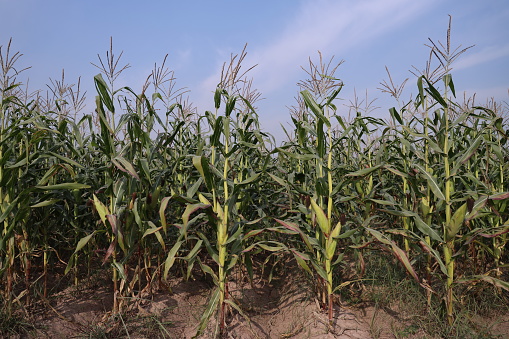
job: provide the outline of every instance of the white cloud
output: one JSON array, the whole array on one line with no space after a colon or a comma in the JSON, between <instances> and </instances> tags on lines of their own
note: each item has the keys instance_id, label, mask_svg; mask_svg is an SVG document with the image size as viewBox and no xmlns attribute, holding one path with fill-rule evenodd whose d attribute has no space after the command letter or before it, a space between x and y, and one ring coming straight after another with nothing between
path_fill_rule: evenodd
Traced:
<instances>
[{"instance_id":1,"label":"white cloud","mask_svg":"<svg viewBox=\"0 0 509 339\"><path fill-rule=\"evenodd\" d=\"M301 71L299 66L306 62L309 56L315 56L318 50L322 51L325 55L342 53L346 55L346 51L356 45L368 43L372 39L411 20L426 7L431 5L436 1L421 1L409 2L405 0L384 0L342 1L322 0L304 2L297 16L283 33L262 50L253 52L250 59L259 64L252 74L257 80L257 86L265 93L276 89L283 85L294 74Z\"/></svg>"},{"instance_id":2,"label":"white cloud","mask_svg":"<svg viewBox=\"0 0 509 339\"><path fill-rule=\"evenodd\" d=\"M504 46L496 45L498 46L489 46L478 52L473 54L467 54L461 57L459 61L453 66L455 71L469 68L491 61L501 58L505 57L509 57L509 44Z\"/></svg>"},{"instance_id":3,"label":"white cloud","mask_svg":"<svg viewBox=\"0 0 509 339\"><path fill-rule=\"evenodd\" d=\"M310 56L315 57L319 49L326 57L333 55L345 55L347 51L356 45L369 43L373 39L412 20L426 9L433 6L438 0L422 1L392 0L360 0L356 1L340 0L326 0L312 1L303 1L295 17L289 23L282 32L275 32L272 39L267 39L268 43L262 48L255 50L248 48L248 56L242 66L247 67L257 64L259 65L249 73L256 81L255 86L265 95L289 85L294 85L291 81L301 71L300 66L305 64ZM220 66L216 71L202 82L199 87L199 93L209 93L218 83L220 72ZM199 97L204 95L199 94L197 104L204 102L210 102L210 93L206 99Z\"/></svg>"}]
</instances>

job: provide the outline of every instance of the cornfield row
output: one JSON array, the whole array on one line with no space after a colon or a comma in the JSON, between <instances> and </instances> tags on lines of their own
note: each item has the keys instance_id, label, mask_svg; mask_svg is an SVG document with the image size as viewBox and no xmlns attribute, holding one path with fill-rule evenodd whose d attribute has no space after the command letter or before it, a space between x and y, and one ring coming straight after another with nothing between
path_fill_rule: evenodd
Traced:
<instances>
[{"instance_id":1,"label":"cornfield row","mask_svg":"<svg viewBox=\"0 0 509 339\"><path fill-rule=\"evenodd\" d=\"M381 246L393 253L430 300L443 298L447 323L455 322L455 286L483 281L508 291L506 247L509 226L509 156L508 145L509 127L498 110L458 103L449 65L457 55L432 47L441 64L437 70L417 75L416 98L398 108L391 108L388 122L359 113L352 119L345 119L334 103L343 86L327 63L311 64L309 80L301 83L300 97L291 117L293 126L285 131L288 139L277 148L273 137L261 130L254 102L259 98L239 72L244 53L227 67L213 97L214 110L199 115L174 91L170 73L163 67L156 68L140 95L128 87L114 88L118 70L111 50L102 73L94 78L97 94L94 114L81 114L84 96L76 87L55 81L51 97L31 96L17 83L14 65L21 54L9 54L10 45L0 51L2 67L0 117L0 282L3 306L11 314L15 305L48 297L48 277L57 262L66 262L65 273L72 276L76 284L97 260L111 268L114 298L112 312L122 312L128 299L156 282L178 274L177 265L188 279L197 268L211 276L216 286L197 331L201 334L212 316L217 316L220 332L226 331L225 308L243 311L228 295L228 280L233 269L240 264L252 276L255 255L278 253L290 254L316 282L316 294L333 322L333 295L352 281L336 281L344 258L355 257L361 264L365 253ZM399 87L385 83L385 89L399 100Z\"/></svg>"}]
</instances>

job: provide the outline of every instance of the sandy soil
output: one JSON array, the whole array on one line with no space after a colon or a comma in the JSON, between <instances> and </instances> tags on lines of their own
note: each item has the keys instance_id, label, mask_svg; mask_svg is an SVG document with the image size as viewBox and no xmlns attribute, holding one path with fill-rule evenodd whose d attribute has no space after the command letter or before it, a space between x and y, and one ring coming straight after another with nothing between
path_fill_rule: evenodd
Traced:
<instances>
[{"instance_id":1,"label":"sandy soil","mask_svg":"<svg viewBox=\"0 0 509 339\"><path fill-rule=\"evenodd\" d=\"M30 320L37 328L19 338L180 338L191 338L196 334L196 329L213 287L205 278L187 281L180 279L172 279L169 285L162 285L150 293L146 291L137 294L130 301L128 306L121 315L112 315L110 311L113 303L113 297L106 277L100 278L89 278L77 287L69 287L54 295L46 302L42 303L31 312ZM361 307L350 307L346 305L335 305L335 315L332 328L327 327L327 315L320 309L306 280L298 272L268 283L266 279L256 278L252 285L246 277L233 275L228 288L232 297L250 320L246 319L234 310L229 313L227 320L228 331L225 338L345 338L425 338L426 334L411 327L411 323L405 320L396 310L375 308L365 304ZM496 323L494 331L502 335L509 330L509 316ZM213 318L204 333L203 338L213 338L216 324Z\"/></svg>"}]
</instances>

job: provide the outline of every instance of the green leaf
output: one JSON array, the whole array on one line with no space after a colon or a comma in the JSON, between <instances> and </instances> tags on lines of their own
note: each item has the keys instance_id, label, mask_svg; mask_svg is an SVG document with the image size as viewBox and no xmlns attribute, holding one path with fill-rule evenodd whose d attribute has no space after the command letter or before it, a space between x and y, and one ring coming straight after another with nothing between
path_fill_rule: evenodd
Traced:
<instances>
[{"instance_id":1,"label":"green leaf","mask_svg":"<svg viewBox=\"0 0 509 339\"><path fill-rule=\"evenodd\" d=\"M424 108L425 102L424 89L423 84L423 80L424 76L420 76L417 80L417 84L419 92L419 101L418 101Z\"/></svg>"},{"instance_id":2,"label":"green leaf","mask_svg":"<svg viewBox=\"0 0 509 339\"><path fill-rule=\"evenodd\" d=\"M292 222L276 219L274 220L286 228L296 233L301 233L301 231L298 225Z\"/></svg>"},{"instance_id":3,"label":"green leaf","mask_svg":"<svg viewBox=\"0 0 509 339\"><path fill-rule=\"evenodd\" d=\"M426 90L432 97L434 99L441 105L445 108L448 107L448 106L446 102L439 92L428 79L424 78L426 80L428 87Z\"/></svg>"},{"instance_id":4,"label":"green leaf","mask_svg":"<svg viewBox=\"0 0 509 339\"><path fill-rule=\"evenodd\" d=\"M415 213L407 210L403 210L382 209L380 210L381 212L390 213L388 214L404 217L415 217L416 215Z\"/></svg>"},{"instance_id":5,"label":"green leaf","mask_svg":"<svg viewBox=\"0 0 509 339\"><path fill-rule=\"evenodd\" d=\"M368 199L368 200L380 205L387 206L394 206L395 204L395 202L385 200L373 199Z\"/></svg>"},{"instance_id":6,"label":"green leaf","mask_svg":"<svg viewBox=\"0 0 509 339\"><path fill-rule=\"evenodd\" d=\"M455 161L455 165L451 171L450 174L451 177L455 176L461 166L467 161L475 154L483 139L483 135L481 134L476 137L476 138L470 145L468 149L464 152L460 152L461 156L456 160Z\"/></svg>"},{"instance_id":7,"label":"green leaf","mask_svg":"<svg viewBox=\"0 0 509 339\"><path fill-rule=\"evenodd\" d=\"M50 154L55 157L59 159L72 165L80 168L84 168L85 167L75 161L69 158L63 156L59 154L52 152L48 152L48 154Z\"/></svg>"},{"instance_id":8,"label":"green leaf","mask_svg":"<svg viewBox=\"0 0 509 339\"><path fill-rule=\"evenodd\" d=\"M445 87L449 87L450 88L452 93L455 98L456 96L456 94L453 81L452 79L452 75L450 74L445 74L443 77L443 82L444 80Z\"/></svg>"},{"instance_id":9,"label":"green leaf","mask_svg":"<svg viewBox=\"0 0 509 339\"><path fill-rule=\"evenodd\" d=\"M112 264L116 269L119 272L121 279L126 280L127 280L127 276L126 276L124 268L122 264L116 261L115 260Z\"/></svg>"},{"instance_id":10,"label":"green leaf","mask_svg":"<svg viewBox=\"0 0 509 339\"><path fill-rule=\"evenodd\" d=\"M212 269L211 267L201 262L202 261L198 259L200 266L203 272L210 275L213 279L214 283L217 285L219 285L219 279L218 277Z\"/></svg>"},{"instance_id":11,"label":"green leaf","mask_svg":"<svg viewBox=\"0 0 509 339\"><path fill-rule=\"evenodd\" d=\"M96 231L93 231L92 233L86 236L79 240L79 241L74 252L75 253L76 253L82 249L96 233Z\"/></svg>"},{"instance_id":12,"label":"green leaf","mask_svg":"<svg viewBox=\"0 0 509 339\"><path fill-rule=\"evenodd\" d=\"M481 209L485 207L488 201L488 196L484 196L486 195L482 196L473 203L472 209L466 216L466 220L469 221L475 218L478 214Z\"/></svg>"},{"instance_id":13,"label":"green leaf","mask_svg":"<svg viewBox=\"0 0 509 339\"><path fill-rule=\"evenodd\" d=\"M217 287L214 291L205 310L202 315L199 325L197 329L197 332L193 338L196 338L200 336L206 328L211 316L217 309L219 303L220 291L219 287Z\"/></svg>"},{"instance_id":14,"label":"green leaf","mask_svg":"<svg viewBox=\"0 0 509 339\"><path fill-rule=\"evenodd\" d=\"M239 183L235 184L238 185L245 185L252 182L257 180L259 178L260 174L261 173L257 173L253 175Z\"/></svg>"},{"instance_id":15,"label":"green leaf","mask_svg":"<svg viewBox=\"0 0 509 339\"><path fill-rule=\"evenodd\" d=\"M35 188L45 190L64 190L83 189L87 189L91 187L88 185L76 183L61 183L59 184L50 185L44 186L35 186Z\"/></svg>"},{"instance_id":16,"label":"green leaf","mask_svg":"<svg viewBox=\"0 0 509 339\"><path fill-rule=\"evenodd\" d=\"M366 168L353 172L346 174L346 176L351 177L360 177L365 176L375 171L383 165L377 165L375 166Z\"/></svg>"},{"instance_id":17,"label":"green leaf","mask_svg":"<svg viewBox=\"0 0 509 339\"><path fill-rule=\"evenodd\" d=\"M106 206L97 198L95 194L93 195L94 201L94 206L99 214L101 220L106 227L107 214L108 215L110 214L110 212Z\"/></svg>"},{"instance_id":18,"label":"green leaf","mask_svg":"<svg viewBox=\"0 0 509 339\"><path fill-rule=\"evenodd\" d=\"M310 200L312 208L316 215L318 224L323 233L327 235L331 232L331 228L330 223L325 213L321 207L317 204L313 198L310 199Z\"/></svg>"},{"instance_id":19,"label":"green leaf","mask_svg":"<svg viewBox=\"0 0 509 339\"><path fill-rule=\"evenodd\" d=\"M328 260L332 260L333 256L334 256L337 245L337 240L333 238L331 238L327 240L326 251L326 255Z\"/></svg>"},{"instance_id":20,"label":"green leaf","mask_svg":"<svg viewBox=\"0 0 509 339\"><path fill-rule=\"evenodd\" d=\"M278 183L283 186L287 187L287 183L282 179L270 173L268 173L271 178Z\"/></svg>"},{"instance_id":21,"label":"green leaf","mask_svg":"<svg viewBox=\"0 0 509 339\"><path fill-rule=\"evenodd\" d=\"M193 156L193 164L205 181L208 190L212 192L213 186L213 179L210 171L208 159L203 156Z\"/></svg>"},{"instance_id":22,"label":"green leaf","mask_svg":"<svg viewBox=\"0 0 509 339\"><path fill-rule=\"evenodd\" d=\"M147 235L154 234L155 232L156 237L161 245L162 249L163 247L163 251L165 250L166 246L162 237L160 233L160 230L164 228L162 227L157 227L153 222L149 221L148 223L150 227L150 228L145 231L142 237L142 239L146 237Z\"/></svg>"},{"instance_id":23,"label":"green leaf","mask_svg":"<svg viewBox=\"0 0 509 339\"><path fill-rule=\"evenodd\" d=\"M338 222L330 234L330 238L339 238L342 227L342 226L341 222Z\"/></svg>"},{"instance_id":24,"label":"green leaf","mask_svg":"<svg viewBox=\"0 0 509 339\"><path fill-rule=\"evenodd\" d=\"M355 229L351 229L339 235L333 238L337 239L343 239L347 238L351 236L356 232L359 230Z\"/></svg>"},{"instance_id":25,"label":"green leaf","mask_svg":"<svg viewBox=\"0 0 509 339\"><path fill-rule=\"evenodd\" d=\"M403 178L408 178L408 175L404 173L389 165L384 165L383 167L393 173Z\"/></svg>"},{"instance_id":26,"label":"green leaf","mask_svg":"<svg viewBox=\"0 0 509 339\"><path fill-rule=\"evenodd\" d=\"M466 214L467 208L467 203L464 203L463 205L456 210L450 221L449 225L447 225L447 234L446 241L451 241L456 235L458 233L461 226L464 222Z\"/></svg>"},{"instance_id":27,"label":"green leaf","mask_svg":"<svg viewBox=\"0 0 509 339\"><path fill-rule=\"evenodd\" d=\"M66 275L73 266L74 262L74 254L75 254L81 250L90 240L96 233L96 231L93 231L92 233L80 239L73 254L70 259L68 264L64 272Z\"/></svg>"},{"instance_id":28,"label":"green leaf","mask_svg":"<svg viewBox=\"0 0 509 339\"><path fill-rule=\"evenodd\" d=\"M182 216L183 224L186 229L189 221L189 217L195 212L202 209L206 209L211 208L211 205L207 205L202 203L199 203L195 204L188 204Z\"/></svg>"},{"instance_id":29,"label":"green leaf","mask_svg":"<svg viewBox=\"0 0 509 339\"><path fill-rule=\"evenodd\" d=\"M399 124L403 124L403 121L399 113L396 111L395 107L393 107L389 109L390 115L395 118L398 122Z\"/></svg>"},{"instance_id":30,"label":"green leaf","mask_svg":"<svg viewBox=\"0 0 509 339\"><path fill-rule=\"evenodd\" d=\"M194 197L200 186L204 181L202 177L200 177L191 187L187 190L186 195L187 198L191 198Z\"/></svg>"},{"instance_id":31,"label":"green leaf","mask_svg":"<svg viewBox=\"0 0 509 339\"><path fill-rule=\"evenodd\" d=\"M111 160L114 165L119 169L124 172L129 174L135 178L139 181L141 181L141 180L134 168L133 165L124 158L120 156L117 156Z\"/></svg>"},{"instance_id":32,"label":"green leaf","mask_svg":"<svg viewBox=\"0 0 509 339\"><path fill-rule=\"evenodd\" d=\"M420 240L419 243L424 250L431 255L432 255L438 264L442 273L446 276L448 275L448 272L439 252L429 245L426 241Z\"/></svg>"},{"instance_id":33,"label":"green leaf","mask_svg":"<svg viewBox=\"0 0 509 339\"><path fill-rule=\"evenodd\" d=\"M476 275L468 277L467 277L456 280L455 283L462 284L471 284L475 282L482 281L484 281L496 287L501 288L507 291L509 291L509 282L504 281L487 275Z\"/></svg>"},{"instance_id":34,"label":"green leaf","mask_svg":"<svg viewBox=\"0 0 509 339\"><path fill-rule=\"evenodd\" d=\"M20 167L25 165L28 164L28 158L25 157L21 159L21 160L14 164L13 165L5 166L5 168L12 169Z\"/></svg>"},{"instance_id":35,"label":"green leaf","mask_svg":"<svg viewBox=\"0 0 509 339\"><path fill-rule=\"evenodd\" d=\"M419 279L416 273L405 252L400 248L391 240L388 239L380 232L370 228L364 228L379 241L384 244L390 246L392 252L396 257L404 266L410 275L419 283Z\"/></svg>"},{"instance_id":36,"label":"green leaf","mask_svg":"<svg viewBox=\"0 0 509 339\"><path fill-rule=\"evenodd\" d=\"M214 100L215 108L218 109L220 108L221 100L221 96L224 94L226 94L226 91L221 88L222 87L217 86L214 95Z\"/></svg>"},{"instance_id":37,"label":"green leaf","mask_svg":"<svg viewBox=\"0 0 509 339\"><path fill-rule=\"evenodd\" d=\"M152 227L146 230L142 237L141 237L142 239L146 237L148 235L156 233L154 232L159 232L164 227L160 226L162 227ZM152 224L153 226L153 223Z\"/></svg>"},{"instance_id":38,"label":"green leaf","mask_svg":"<svg viewBox=\"0 0 509 339\"><path fill-rule=\"evenodd\" d=\"M323 122L326 126L330 128L331 124L329 120L324 116L323 112L323 108L316 103L311 94L308 90L303 90L305 91L301 91L301 95L307 107L311 109L311 111L315 114L317 118Z\"/></svg>"},{"instance_id":39,"label":"green leaf","mask_svg":"<svg viewBox=\"0 0 509 339\"><path fill-rule=\"evenodd\" d=\"M163 276L166 281L167 279L168 273L170 269L173 265L175 261L175 257L183 242L179 239L173 246L170 250L164 264L164 271Z\"/></svg>"},{"instance_id":40,"label":"green leaf","mask_svg":"<svg viewBox=\"0 0 509 339\"><path fill-rule=\"evenodd\" d=\"M315 271L324 281L328 281L327 273L324 268L315 262L315 260L311 260L312 265Z\"/></svg>"},{"instance_id":41,"label":"green leaf","mask_svg":"<svg viewBox=\"0 0 509 339\"><path fill-rule=\"evenodd\" d=\"M228 117L230 116L233 111L234 110L237 98L236 96L228 96L225 109L225 116ZM226 132L225 135L227 134Z\"/></svg>"},{"instance_id":42,"label":"green leaf","mask_svg":"<svg viewBox=\"0 0 509 339\"><path fill-rule=\"evenodd\" d=\"M166 223L165 211L169 202L171 198L172 197L165 197L161 200L161 204L159 210L159 215L162 227L166 233L167 221Z\"/></svg>"},{"instance_id":43,"label":"green leaf","mask_svg":"<svg viewBox=\"0 0 509 339\"><path fill-rule=\"evenodd\" d=\"M268 245L264 243L260 242L259 244L258 242L258 246L263 249L270 252L277 252L286 249L286 247L282 245L278 245L274 246Z\"/></svg>"},{"instance_id":44,"label":"green leaf","mask_svg":"<svg viewBox=\"0 0 509 339\"><path fill-rule=\"evenodd\" d=\"M223 117L219 116L216 120L214 124L213 133L210 137L210 145L213 146L219 146L220 144L220 137L223 131Z\"/></svg>"},{"instance_id":45,"label":"green leaf","mask_svg":"<svg viewBox=\"0 0 509 339\"><path fill-rule=\"evenodd\" d=\"M202 246L203 242L203 240L198 240L193 248L188 254L187 256L182 259L187 260L189 260L196 256L197 254L200 250Z\"/></svg>"},{"instance_id":46,"label":"green leaf","mask_svg":"<svg viewBox=\"0 0 509 339\"><path fill-rule=\"evenodd\" d=\"M53 205L58 202L62 200L60 199L50 199L38 203L31 206L32 208L36 208L48 206Z\"/></svg>"},{"instance_id":47,"label":"green leaf","mask_svg":"<svg viewBox=\"0 0 509 339\"><path fill-rule=\"evenodd\" d=\"M0 223L4 222L10 214L18 202L19 196L18 196L6 207L4 211L0 217ZM4 208L6 203L4 201L3 204L2 209ZM3 233L2 235L4 235Z\"/></svg>"},{"instance_id":48,"label":"green leaf","mask_svg":"<svg viewBox=\"0 0 509 339\"><path fill-rule=\"evenodd\" d=\"M306 256L302 253L295 251L297 250L292 250L292 254L293 253L296 260L300 267L310 274L310 275L314 275L313 274L310 268L307 264L305 260L309 260L309 258L305 259L308 256Z\"/></svg>"},{"instance_id":49,"label":"green leaf","mask_svg":"<svg viewBox=\"0 0 509 339\"><path fill-rule=\"evenodd\" d=\"M418 214L414 214L415 223L416 227L424 234L429 236L432 239L441 243L443 243L444 242L442 238L431 228L432 227L425 222L424 222Z\"/></svg>"},{"instance_id":50,"label":"green leaf","mask_svg":"<svg viewBox=\"0 0 509 339\"><path fill-rule=\"evenodd\" d=\"M203 233L199 232L197 232L198 236L202 239L209 254L213 261L219 264L219 258L218 253L214 247L213 248L210 242Z\"/></svg>"},{"instance_id":51,"label":"green leaf","mask_svg":"<svg viewBox=\"0 0 509 339\"><path fill-rule=\"evenodd\" d=\"M94 81L97 92L98 93L101 100L109 111L113 113L115 111L112 98L110 95L108 87L106 83L102 77L102 74L99 74L94 77Z\"/></svg>"},{"instance_id":52,"label":"green leaf","mask_svg":"<svg viewBox=\"0 0 509 339\"><path fill-rule=\"evenodd\" d=\"M289 157L297 160L308 161L313 159L317 159L319 157L315 154L309 154L311 153L303 154L299 154L291 152L289 152L281 148L277 148L276 150L280 153L284 154Z\"/></svg>"},{"instance_id":53,"label":"green leaf","mask_svg":"<svg viewBox=\"0 0 509 339\"><path fill-rule=\"evenodd\" d=\"M435 177L434 177L422 167L419 165L415 164L414 166L419 170L420 174L422 174L427 181L429 186L431 190L437 198L441 200L445 200L445 196L442 192L437 182Z\"/></svg>"}]
</instances>

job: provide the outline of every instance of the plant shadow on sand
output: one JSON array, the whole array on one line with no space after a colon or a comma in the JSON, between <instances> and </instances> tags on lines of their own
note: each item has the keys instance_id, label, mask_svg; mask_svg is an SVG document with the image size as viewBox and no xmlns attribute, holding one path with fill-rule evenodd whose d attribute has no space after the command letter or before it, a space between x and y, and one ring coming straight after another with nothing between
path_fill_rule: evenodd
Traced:
<instances>
[{"instance_id":1,"label":"plant shadow on sand","mask_svg":"<svg viewBox=\"0 0 509 339\"><path fill-rule=\"evenodd\" d=\"M192 338L213 286L201 276L196 279L187 281L177 277L170 281L171 293L168 288L158 290L151 296L132 301L127 310L121 314L112 315L110 311L113 300L112 293L105 287L108 282L105 278L101 287L96 283L80 288L70 287L57 294L44 306L40 306L38 312L32 316L37 329L19 336L23 338L150 338ZM335 320L331 331L327 331L327 316L319 310L311 292L312 288L306 281L302 281L301 272L294 267L295 274L287 272L285 279L275 278L269 283L266 278L256 275L252 283L244 276L235 274L229 284L230 297L236 300L249 321L233 309L228 315L228 332L225 337L239 338L370 338L368 324L358 319L358 312L337 307ZM203 335L204 338L213 337L216 325L213 318Z\"/></svg>"},{"instance_id":2,"label":"plant shadow on sand","mask_svg":"<svg viewBox=\"0 0 509 339\"><path fill-rule=\"evenodd\" d=\"M390 287L378 287L378 291L363 291L365 300L349 303L336 301L333 324L329 328L326 311L320 309L314 296L312 283L291 261L288 267L269 282L267 274L261 272L255 273L253 281L249 281L245 272L235 272L229 284L229 295L241 308L246 318L235 310L228 311L226 338L406 338L432 338L441 336L426 333L395 297L388 301L380 300L376 293L386 293L389 300ZM145 292L129 301L128 306L121 314L114 315L110 312L113 301L112 293L107 287L111 282L99 273L81 283L79 288L69 287L54 295L44 305L39 305L26 321L35 327L27 332L10 337L18 338L191 338L196 334L196 329L213 287L207 278L197 273L194 280L175 278L153 290L152 296ZM480 326L476 334L487 339L501 337L509 330L509 315L496 319L480 317L474 320ZM217 323L213 317L201 338L213 338Z\"/></svg>"}]
</instances>

